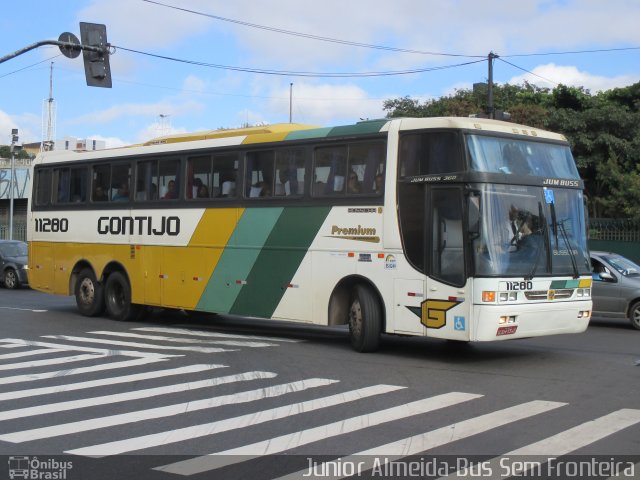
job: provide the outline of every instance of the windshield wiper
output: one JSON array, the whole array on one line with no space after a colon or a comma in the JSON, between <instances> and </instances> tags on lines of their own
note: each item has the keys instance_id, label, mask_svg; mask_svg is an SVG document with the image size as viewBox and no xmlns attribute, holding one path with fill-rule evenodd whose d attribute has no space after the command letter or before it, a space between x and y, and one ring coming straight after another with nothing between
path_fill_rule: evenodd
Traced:
<instances>
[{"instance_id":1,"label":"windshield wiper","mask_svg":"<svg viewBox=\"0 0 640 480\"><path fill-rule=\"evenodd\" d=\"M577 265L576 259L574 253L564 226L564 220L558 222L558 224L562 237L565 242L571 261L572 267L574 271L574 275L573 278L575 279L579 278L579 271Z\"/></svg>"}]
</instances>

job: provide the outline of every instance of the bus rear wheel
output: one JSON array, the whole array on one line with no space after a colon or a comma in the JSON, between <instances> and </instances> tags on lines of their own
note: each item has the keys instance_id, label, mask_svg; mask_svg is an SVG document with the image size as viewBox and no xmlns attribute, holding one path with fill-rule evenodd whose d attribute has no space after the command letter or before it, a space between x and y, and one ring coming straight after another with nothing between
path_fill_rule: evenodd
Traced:
<instances>
[{"instance_id":1,"label":"bus rear wheel","mask_svg":"<svg viewBox=\"0 0 640 480\"><path fill-rule=\"evenodd\" d=\"M351 297L351 302L349 310L349 326L350 340L353 348L357 351L363 353L375 351L379 345L382 326L382 315L379 301L372 291L367 287L360 285L356 285L353 289Z\"/></svg>"},{"instance_id":2,"label":"bus rear wheel","mask_svg":"<svg viewBox=\"0 0 640 480\"><path fill-rule=\"evenodd\" d=\"M131 303L131 289L128 280L125 275L120 272L113 272L108 276L105 286L105 302L108 316L116 320L123 321L131 321L137 319L142 310L140 306Z\"/></svg>"},{"instance_id":3,"label":"bus rear wheel","mask_svg":"<svg viewBox=\"0 0 640 480\"><path fill-rule=\"evenodd\" d=\"M86 268L79 272L75 288L75 296L77 306L82 315L91 317L101 315L104 310L104 304L103 287L101 283L97 281L95 275L91 269Z\"/></svg>"}]
</instances>

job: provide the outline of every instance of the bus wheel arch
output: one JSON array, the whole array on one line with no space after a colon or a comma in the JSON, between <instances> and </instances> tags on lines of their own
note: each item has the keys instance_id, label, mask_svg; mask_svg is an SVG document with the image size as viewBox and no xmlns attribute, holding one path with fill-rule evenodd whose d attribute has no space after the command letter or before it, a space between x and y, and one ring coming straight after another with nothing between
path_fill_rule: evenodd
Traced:
<instances>
[{"instance_id":1,"label":"bus wheel arch","mask_svg":"<svg viewBox=\"0 0 640 480\"><path fill-rule=\"evenodd\" d=\"M370 352L376 350L379 344L380 335L385 329L385 315L384 303L378 290L369 280L359 276L351 276L340 281L334 289L331 295L329 305L329 325L335 325L348 324L351 343L354 349L360 352Z\"/></svg>"},{"instance_id":2,"label":"bus wheel arch","mask_svg":"<svg viewBox=\"0 0 640 480\"><path fill-rule=\"evenodd\" d=\"M75 296L77 306L82 315L92 317L101 315L104 311L104 291L103 284L97 278L92 266L87 261L82 261L77 263L72 272L70 280L70 290Z\"/></svg>"},{"instance_id":3,"label":"bus wheel arch","mask_svg":"<svg viewBox=\"0 0 640 480\"><path fill-rule=\"evenodd\" d=\"M142 306L131 303L132 293L130 280L125 268L120 264L116 262L112 262L106 266L103 273L104 283L104 298L105 306L108 316L119 321L132 321L137 319L142 311Z\"/></svg>"}]
</instances>

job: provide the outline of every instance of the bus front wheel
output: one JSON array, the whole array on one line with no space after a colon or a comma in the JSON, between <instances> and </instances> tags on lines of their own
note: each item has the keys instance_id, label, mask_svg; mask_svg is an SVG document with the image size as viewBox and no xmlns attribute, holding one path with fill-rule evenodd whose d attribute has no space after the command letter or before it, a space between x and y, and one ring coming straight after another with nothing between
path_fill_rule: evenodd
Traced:
<instances>
[{"instance_id":1,"label":"bus front wheel","mask_svg":"<svg viewBox=\"0 0 640 480\"><path fill-rule=\"evenodd\" d=\"M350 340L353 347L356 351L363 353L375 351L379 344L382 325L382 315L380 305L378 299L370 289L361 285L356 285L352 291L351 302L349 310L349 326Z\"/></svg>"},{"instance_id":2,"label":"bus front wheel","mask_svg":"<svg viewBox=\"0 0 640 480\"><path fill-rule=\"evenodd\" d=\"M121 272L113 272L108 276L105 286L105 302L108 315L115 320L124 321L129 321L134 320L139 316L141 309L139 305L135 305L131 303L131 289L127 278Z\"/></svg>"},{"instance_id":3,"label":"bus front wheel","mask_svg":"<svg viewBox=\"0 0 640 480\"><path fill-rule=\"evenodd\" d=\"M77 306L82 315L93 317L101 314L104 310L104 303L103 288L102 284L98 282L92 270L87 268L80 271L75 287L75 295Z\"/></svg>"}]
</instances>

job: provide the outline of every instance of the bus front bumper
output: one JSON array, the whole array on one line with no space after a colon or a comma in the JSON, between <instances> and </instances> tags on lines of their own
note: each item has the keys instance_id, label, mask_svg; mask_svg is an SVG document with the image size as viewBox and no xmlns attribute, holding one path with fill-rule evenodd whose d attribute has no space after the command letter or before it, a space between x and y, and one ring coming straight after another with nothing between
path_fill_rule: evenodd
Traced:
<instances>
[{"instance_id":1,"label":"bus front bumper","mask_svg":"<svg viewBox=\"0 0 640 480\"><path fill-rule=\"evenodd\" d=\"M492 341L560 334L581 333L587 329L592 308L592 301L588 301L527 304L521 305L474 305L476 319L472 333L471 341Z\"/></svg>"}]
</instances>

